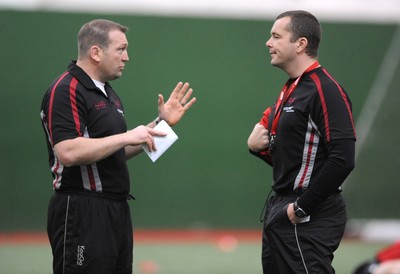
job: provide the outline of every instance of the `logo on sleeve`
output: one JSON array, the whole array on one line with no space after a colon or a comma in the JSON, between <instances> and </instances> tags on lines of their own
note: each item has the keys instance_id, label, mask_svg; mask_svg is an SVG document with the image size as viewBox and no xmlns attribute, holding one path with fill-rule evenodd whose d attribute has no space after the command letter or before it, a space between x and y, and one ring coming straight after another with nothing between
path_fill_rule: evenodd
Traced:
<instances>
[{"instance_id":1,"label":"logo on sleeve","mask_svg":"<svg viewBox=\"0 0 400 274\"><path fill-rule=\"evenodd\" d=\"M120 100L116 100L112 103L118 108L122 108L122 105Z\"/></svg>"}]
</instances>

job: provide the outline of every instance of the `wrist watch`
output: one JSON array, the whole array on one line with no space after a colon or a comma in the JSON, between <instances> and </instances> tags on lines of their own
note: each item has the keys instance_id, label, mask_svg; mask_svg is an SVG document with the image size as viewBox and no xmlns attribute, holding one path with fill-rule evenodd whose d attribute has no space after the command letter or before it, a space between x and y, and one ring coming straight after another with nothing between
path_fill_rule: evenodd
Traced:
<instances>
[{"instance_id":1,"label":"wrist watch","mask_svg":"<svg viewBox=\"0 0 400 274\"><path fill-rule=\"evenodd\" d=\"M303 218L309 215L303 210L303 209L298 206L297 200L296 200L293 205L294 209L294 213L297 217L302 218Z\"/></svg>"}]
</instances>

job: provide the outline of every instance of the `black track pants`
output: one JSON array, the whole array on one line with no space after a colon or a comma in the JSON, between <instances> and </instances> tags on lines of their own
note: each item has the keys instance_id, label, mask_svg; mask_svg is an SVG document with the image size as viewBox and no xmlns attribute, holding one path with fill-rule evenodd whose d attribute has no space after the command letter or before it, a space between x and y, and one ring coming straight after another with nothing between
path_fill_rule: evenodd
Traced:
<instances>
[{"instance_id":1,"label":"black track pants","mask_svg":"<svg viewBox=\"0 0 400 274\"><path fill-rule=\"evenodd\" d=\"M310 221L304 223L293 225L287 217L287 206L296 200L297 195L274 195L269 199L267 207L267 213L264 220L263 240L262 249L262 262L264 274L293 274L302 273L325 274L336 273L332 267L333 253L338 247L343 235L347 218L345 204L343 199L340 193L335 193L329 197L322 203L317 211L310 216Z\"/></svg>"},{"instance_id":2,"label":"black track pants","mask_svg":"<svg viewBox=\"0 0 400 274\"><path fill-rule=\"evenodd\" d=\"M91 274L132 274L133 248L133 240L132 225L129 206L126 200L115 200L76 194L61 194L57 193L50 199L48 214L48 234L53 254L53 268L54 274L76 274L80 273Z\"/></svg>"}]
</instances>

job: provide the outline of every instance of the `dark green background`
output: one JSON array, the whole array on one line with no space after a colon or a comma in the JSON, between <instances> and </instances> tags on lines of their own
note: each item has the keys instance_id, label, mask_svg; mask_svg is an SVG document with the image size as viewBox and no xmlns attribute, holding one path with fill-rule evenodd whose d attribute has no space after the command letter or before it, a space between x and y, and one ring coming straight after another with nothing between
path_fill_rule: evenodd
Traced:
<instances>
[{"instance_id":1,"label":"dark green background","mask_svg":"<svg viewBox=\"0 0 400 274\"><path fill-rule=\"evenodd\" d=\"M287 76L269 64L270 58L265 45L273 21L266 21L148 17L141 16L0 11L1 108L0 147L0 231L13 230L45 230L48 200L52 193L51 177L47 162L47 153L39 116L42 95L52 80L64 71L70 59L76 59L76 34L82 24L94 18L105 18L117 21L131 28L128 34L130 60L122 78L111 83L124 102L126 119L130 128L149 122L157 116L157 93L167 96L178 81L188 81L194 89L198 101L174 129L180 138L173 147L154 164L144 154L128 162L132 180L132 192L137 198L131 205L134 222L137 228L256 228L260 226L258 218L271 183L271 169L262 162L248 153L246 142L249 134L266 106L273 103ZM399 85L397 80L400 75L398 70L396 78L358 161L356 169L348 180L345 188L350 218L398 218L400 184L396 169L399 165L398 126ZM356 120L375 77L396 26L384 25L327 23L322 21L324 31L319 60L346 89L352 98L354 114Z\"/></svg>"}]
</instances>

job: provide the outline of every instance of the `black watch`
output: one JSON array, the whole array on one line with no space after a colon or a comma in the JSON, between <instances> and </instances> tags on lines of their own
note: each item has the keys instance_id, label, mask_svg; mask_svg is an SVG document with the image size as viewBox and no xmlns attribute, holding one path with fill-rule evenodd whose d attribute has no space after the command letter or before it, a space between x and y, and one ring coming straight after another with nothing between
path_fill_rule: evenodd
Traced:
<instances>
[{"instance_id":1,"label":"black watch","mask_svg":"<svg viewBox=\"0 0 400 274\"><path fill-rule=\"evenodd\" d=\"M303 209L298 206L297 200L296 200L293 205L294 209L294 212L296 216L300 218L303 218L309 215L303 210Z\"/></svg>"}]
</instances>

